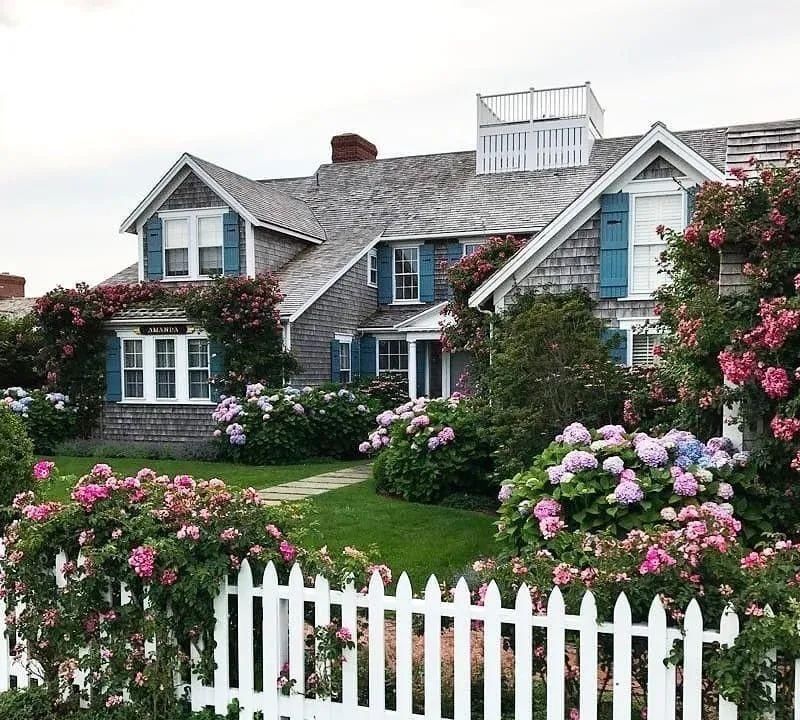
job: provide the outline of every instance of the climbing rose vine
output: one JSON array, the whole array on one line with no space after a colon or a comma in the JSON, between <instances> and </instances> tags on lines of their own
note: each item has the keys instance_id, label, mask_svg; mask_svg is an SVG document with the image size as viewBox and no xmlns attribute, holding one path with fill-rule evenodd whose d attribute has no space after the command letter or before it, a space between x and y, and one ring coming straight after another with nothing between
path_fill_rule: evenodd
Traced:
<instances>
[{"instance_id":1,"label":"climbing rose vine","mask_svg":"<svg viewBox=\"0 0 800 720\"><path fill-rule=\"evenodd\" d=\"M465 256L452 266L443 260L442 267L447 273L449 286L452 290L452 296L442 314L441 331L441 341L444 349L450 351L467 350L477 355L479 360L484 359L488 352L486 345L488 338L488 321L486 316L476 309L469 307L469 297L484 281L501 267L525 244L526 240L512 235L490 237L487 242L472 253Z\"/></svg>"},{"instance_id":2,"label":"climbing rose vine","mask_svg":"<svg viewBox=\"0 0 800 720\"><path fill-rule=\"evenodd\" d=\"M662 323L670 332L664 344L662 372L678 387L680 422L696 431L718 426L722 407L738 401L739 417L728 420L754 430L759 436L754 461L775 494L765 513L786 527L798 520L792 506L796 506L795 489L800 464L800 367L800 243L800 160L795 153L783 168L767 168L752 162L750 168L733 170L734 183L707 183L698 193L692 222L682 233L660 228L668 244L663 263L669 271L669 282L657 294Z\"/></svg>"}]
</instances>

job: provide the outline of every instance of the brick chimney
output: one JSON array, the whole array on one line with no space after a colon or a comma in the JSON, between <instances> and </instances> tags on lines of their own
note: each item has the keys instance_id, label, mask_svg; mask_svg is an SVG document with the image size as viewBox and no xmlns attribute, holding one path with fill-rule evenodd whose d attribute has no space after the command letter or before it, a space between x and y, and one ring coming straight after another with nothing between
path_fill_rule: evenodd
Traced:
<instances>
[{"instance_id":1,"label":"brick chimney","mask_svg":"<svg viewBox=\"0 0 800 720\"><path fill-rule=\"evenodd\" d=\"M25 277L14 275L4 272L0 274L0 298L9 298L24 297L25 283Z\"/></svg>"},{"instance_id":2,"label":"brick chimney","mask_svg":"<svg viewBox=\"0 0 800 720\"><path fill-rule=\"evenodd\" d=\"M332 151L332 162L337 163L357 161L369 161L377 159L377 148L374 144L357 134L351 133L338 135L333 137L331 141Z\"/></svg>"}]
</instances>

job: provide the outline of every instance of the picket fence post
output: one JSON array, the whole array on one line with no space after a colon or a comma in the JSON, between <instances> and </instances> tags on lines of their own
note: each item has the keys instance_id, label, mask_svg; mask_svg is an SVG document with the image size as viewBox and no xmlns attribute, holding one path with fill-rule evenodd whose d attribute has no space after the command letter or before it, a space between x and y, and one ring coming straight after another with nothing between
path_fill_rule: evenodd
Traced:
<instances>
[{"instance_id":1,"label":"picket fence post","mask_svg":"<svg viewBox=\"0 0 800 720\"><path fill-rule=\"evenodd\" d=\"M397 712L400 717L409 717L412 712L412 664L413 660L412 649L412 601L413 593L411 584L407 573L403 572L398 581L396 591L396 600L397 606L395 618L396 694L396 704Z\"/></svg>"},{"instance_id":2,"label":"picket fence post","mask_svg":"<svg viewBox=\"0 0 800 720\"><path fill-rule=\"evenodd\" d=\"M279 691L277 685L281 669L280 655L282 642L282 638L280 634L280 610L279 587L276 569L271 560L265 568L262 580L262 630L263 646L262 651L263 657L262 704L261 708L264 718L279 718L278 706L279 702Z\"/></svg>"},{"instance_id":3,"label":"picket fence post","mask_svg":"<svg viewBox=\"0 0 800 720\"><path fill-rule=\"evenodd\" d=\"M499 590L495 582L491 581L488 586L484 598L484 647L483 651L484 661L484 720L500 720L501 708L501 686L502 672L501 661L502 641L500 615L501 599Z\"/></svg>"},{"instance_id":4,"label":"picket fence post","mask_svg":"<svg viewBox=\"0 0 800 720\"><path fill-rule=\"evenodd\" d=\"M728 605L723 612L720 622L720 644L723 648L732 646L739 633L739 619L732 607ZM720 694L719 699L719 720L737 720L738 716L738 710L735 704L727 700Z\"/></svg>"},{"instance_id":5,"label":"picket fence post","mask_svg":"<svg viewBox=\"0 0 800 720\"><path fill-rule=\"evenodd\" d=\"M328 580L319 575L315 577L314 620L315 627L328 626L331 620L330 603L330 589ZM329 696L318 700L318 712L316 716L319 720L328 720L331 716L331 700ZM324 671L331 677L332 668L330 662L326 660L324 664ZM322 666L318 658L316 658L315 666L318 673ZM319 644L318 641L315 645L315 650L319 653Z\"/></svg>"},{"instance_id":6,"label":"picket fence post","mask_svg":"<svg viewBox=\"0 0 800 720\"><path fill-rule=\"evenodd\" d=\"M579 717L583 720L596 720L597 716L598 649L597 626L597 611L595 599L593 593L587 591L582 600L580 608L580 659L579 664L580 676Z\"/></svg>"},{"instance_id":7,"label":"picket fence post","mask_svg":"<svg viewBox=\"0 0 800 720\"><path fill-rule=\"evenodd\" d=\"M631 672L632 637L631 631L632 627L631 609L625 593L620 593L615 604L613 619L614 626L613 645L613 720L629 720L631 716L632 697Z\"/></svg>"},{"instance_id":8,"label":"picket fence post","mask_svg":"<svg viewBox=\"0 0 800 720\"><path fill-rule=\"evenodd\" d=\"M532 704L533 666L532 655L533 633L532 618L533 612L532 599L528 586L523 583L517 592L515 606L515 720L532 720Z\"/></svg>"},{"instance_id":9,"label":"picket fence post","mask_svg":"<svg viewBox=\"0 0 800 720\"><path fill-rule=\"evenodd\" d=\"M354 710L358 704L358 691L357 686L358 670L358 654L357 647L359 639L359 634L355 587L351 579L343 590L341 610L342 614L342 626L351 630L354 648L350 650L345 650L343 658L342 681L342 703L344 708Z\"/></svg>"},{"instance_id":10,"label":"picket fence post","mask_svg":"<svg viewBox=\"0 0 800 720\"><path fill-rule=\"evenodd\" d=\"M653 600L650 607L648 617L647 654L648 669L647 684L647 706L648 720L674 720L674 708L670 716L668 709L667 695L669 691L668 670L665 663L670 651L667 633L667 619L665 610L660 596L656 596Z\"/></svg>"},{"instance_id":11,"label":"picket fence post","mask_svg":"<svg viewBox=\"0 0 800 720\"><path fill-rule=\"evenodd\" d=\"M244 717L252 717L255 706L254 669L254 642L253 623L254 583L252 570L246 558L241 565L237 579L237 616L238 620L237 637L238 696L240 704L244 711Z\"/></svg>"},{"instance_id":12,"label":"picket fence post","mask_svg":"<svg viewBox=\"0 0 800 720\"><path fill-rule=\"evenodd\" d=\"M684 720L702 720L702 680L703 620L701 611L696 599L692 599L687 608L684 620L684 654L683 677L683 714Z\"/></svg>"},{"instance_id":13,"label":"picket fence post","mask_svg":"<svg viewBox=\"0 0 800 720\"><path fill-rule=\"evenodd\" d=\"M454 624L453 628L454 638L454 720L471 720L471 673L472 663L471 640L471 600L469 588L465 579L461 577L457 583L454 595Z\"/></svg>"},{"instance_id":14,"label":"picket fence post","mask_svg":"<svg viewBox=\"0 0 800 720\"><path fill-rule=\"evenodd\" d=\"M556 585L549 596L546 616L547 624L547 652L546 689L547 703L546 716L547 720L563 720L564 716L565 696L565 680L564 676L565 658L565 606L563 597L560 590Z\"/></svg>"},{"instance_id":15,"label":"picket fence post","mask_svg":"<svg viewBox=\"0 0 800 720\"><path fill-rule=\"evenodd\" d=\"M304 580L300 566L295 563L290 571L288 588L289 612L289 623L288 627L289 641L289 676L296 684L290 697L289 707L291 720L303 720L304 714L304 694L306 690L305 663L305 633L304 610Z\"/></svg>"},{"instance_id":16,"label":"picket fence post","mask_svg":"<svg viewBox=\"0 0 800 720\"><path fill-rule=\"evenodd\" d=\"M369 699L370 717L376 720L383 720L385 705L385 653L384 600L384 585L378 572L374 571L369 582L368 595L368 624L369 678Z\"/></svg>"}]
</instances>

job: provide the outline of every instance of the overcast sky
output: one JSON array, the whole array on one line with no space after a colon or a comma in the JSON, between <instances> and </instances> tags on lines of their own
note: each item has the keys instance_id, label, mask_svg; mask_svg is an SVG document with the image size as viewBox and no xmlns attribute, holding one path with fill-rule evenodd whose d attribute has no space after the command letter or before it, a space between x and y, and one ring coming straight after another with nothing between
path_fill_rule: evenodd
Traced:
<instances>
[{"instance_id":1,"label":"overcast sky","mask_svg":"<svg viewBox=\"0 0 800 720\"><path fill-rule=\"evenodd\" d=\"M723 0L487 1L319 2L136 0L0 0L0 269L27 276L29 294L39 294L56 285L98 281L136 260L135 236L118 234L119 224L184 150L254 178L310 174L330 157L330 136L345 131L359 132L376 144L382 157L470 149L475 142L475 94L591 82L605 110L606 136L643 133L657 119L675 130L800 117L800 3L790 0Z\"/></svg>"}]
</instances>

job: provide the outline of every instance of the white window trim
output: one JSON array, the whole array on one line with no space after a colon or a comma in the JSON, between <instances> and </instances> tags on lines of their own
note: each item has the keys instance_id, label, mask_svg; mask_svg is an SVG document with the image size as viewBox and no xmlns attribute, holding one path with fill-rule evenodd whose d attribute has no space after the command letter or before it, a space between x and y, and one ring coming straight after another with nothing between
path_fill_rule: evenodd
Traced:
<instances>
[{"instance_id":1,"label":"white window trim","mask_svg":"<svg viewBox=\"0 0 800 720\"><path fill-rule=\"evenodd\" d=\"M627 285L629 289L633 287L634 235L636 199L642 197L677 195L681 197L681 208L682 216L685 220L687 212L687 193L682 189L672 180L657 179L659 180L648 180L632 181L623 190L629 193L628 251L628 280ZM641 293L635 294L630 292L624 297L617 299L622 302L633 301L652 300L654 296L650 293Z\"/></svg>"},{"instance_id":2,"label":"white window trim","mask_svg":"<svg viewBox=\"0 0 800 720\"><path fill-rule=\"evenodd\" d=\"M377 249L373 248L367 252L367 287L378 288L378 256ZM376 280L373 284L371 280L371 264L374 259L375 264L376 274Z\"/></svg>"},{"instance_id":3,"label":"white window trim","mask_svg":"<svg viewBox=\"0 0 800 720\"><path fill-rule=\"evenodd\" d=\"M392 305L419 305L423 304L420 298L421 285L421 262L420 253L421 245L418 243L396 243L391 245L392 259ZM411 248L417 248L417 299L397 299L397 291L395 265L395 250L402 249L407 249Z\"/></svg>"},{"instance_id":4,"label":"white window trim","mask_svg":"<svg viewBox=\"0 0 800 720\"><path fill-rule=\"evenodd\" d=\"M658 327L660 322L658 316L645 316L641 317L627 318L618 320L619 329L625 331L627 336L626 349L626 361L625 365L628 367L633 367L633 336L640 333L636 330L640 330L646 323L650 323L649 328L653 330L653 334L664 335L666 331L655 332L656 327Z\"/></svg>"},{"instance_id":5,"label":"white window trim","mask_svg":"<svg viewBox=\"0 0 800 720\"><path fill-rule=\"evenodd\" d=\"M462 258L467 256L466 249L468 245L474 245L480 247L484 246L486 244L486 240L482 238L467 238L460 240L461 246L461 256Z\"/></svg>"},{"instance_id":6,"label":"white window trim","mask_svg":"<svg viewBox=\"0 0 800 720\"><path fill-rule=\"evenodd\" d=\"M353 382L353 374L352 351L353 335L343 334L337 334L333 337L340 343L340 347L345 344L348 345L349 349L350 365L348 370L350 374L350 379L347 384ZM336 381L341 383L341 380ZM341 366L340 371L341 373Z\"/></svg>"},{"instance_id":7,"label":"white window trim","mask_svg":"<svg viewBox=\"0 0 800 720\"><path fill-rule=\"evenodd\" d=\"M188 275L180 276L166 276L166 236L162 242L162 252L163 282L184 282L196 280L210 280L212 276L199 274L198 218L219 217L220 221L224 223L223 216L230 210L226 207L216 207L214 208L190 209L159 211L158 216L163 220L178 220L183 219L187 220L189 236L188 255L188 264L189 270ZM223 233L221 242L223 271L224 275L224 224L223 225Z\"/></svg>"},{"instance_id":8,"label":"white window trim","mask_svg":"<svg viewBox=\"0 0 800 720\"><path fill-rule=\"evenodd\" d=\"M405 335L394 334L392 335L384 335L376 336L375 351L376 371L376 375L381 375L380 360L380 341L397 340L406 341L407 345L407 358L408 356L408 337ZM382 374L391 374L393 373L408 374L408 368L406 371L398 370L384 370Z\"/></svg>"},{"instance_id":9,"label":"white window trim","mask_svg":"<svg viewBox=\"0 0 800 720\"><path fill-rule=\"evenodd\" d=\"M125 340L142 340L144 391L144 397L136 398L125 398L124 375L124 352L120 352L120 367L123 379L121 404L195 405L209 406L215 404L213 400L201 398L189 399L188 360L188 339L208 340L207 334L201 331L197 331L183 335L142 335L132 330L118 330L116 333L121 343ZM158 338L175 340L176 398L156 398L156 357L155 342ZM209 373L211 359L209 356Z\"/></svg>"}]
</instances>

